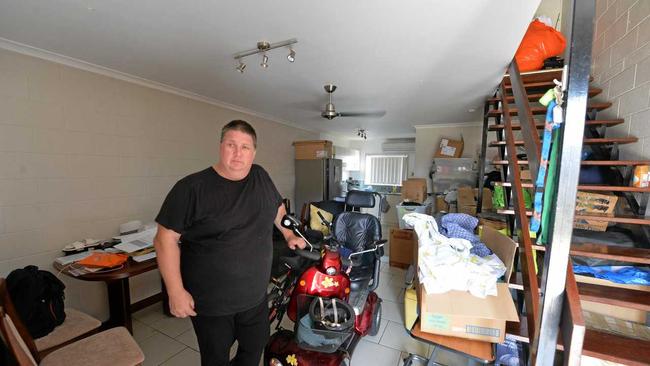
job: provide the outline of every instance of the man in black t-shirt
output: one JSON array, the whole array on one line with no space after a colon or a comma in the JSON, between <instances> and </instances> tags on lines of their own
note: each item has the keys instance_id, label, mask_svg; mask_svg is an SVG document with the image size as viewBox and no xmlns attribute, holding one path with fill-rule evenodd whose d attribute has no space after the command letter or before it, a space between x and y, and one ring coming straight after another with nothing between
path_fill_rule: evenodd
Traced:
<instances>
[{"instance_id":1,"label":"man in black t-shirt","mask_svg":"<svg viewBox=\"0 0 650 366\"><path fill-rule=\"evenodd\" d=\"M279 225L285 211L281 197L266 171L253 163L256 151L256 132L246 121L234 120L222 128L219 161L213 166L184 178L177 182L166 198L157 217L158 232L154 241L159 268L168 293L171 313L177 317L191 316L200 349L202 366L229 365L229 352L234 341L238 340L238 352L233 362L239 366L258 365L263 348L269 336L268 309L265 296L271 269L273 223L279 228L291 249L306 247L304 241Z\"/></svg>"}]
</instances>

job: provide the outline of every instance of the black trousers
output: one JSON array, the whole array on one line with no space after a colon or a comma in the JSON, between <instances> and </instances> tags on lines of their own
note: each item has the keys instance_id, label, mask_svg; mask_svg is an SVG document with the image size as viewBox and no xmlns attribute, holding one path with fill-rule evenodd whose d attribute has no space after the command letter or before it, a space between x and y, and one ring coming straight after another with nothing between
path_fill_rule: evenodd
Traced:
<instances>
[{"instance_id":1,"label":"black trousers","mask_svg":"<svg viewBox=\"0 0 650 366\"><path fill-rule=\"evenodd\" d=\"M238 343L238 351L231 364L235 366L258 366L264 348L270 336L270 327L268 319L268 304L266 300L250 309L235 314L223 316L204 316L198 315L191 318L198 341L202 366L230 366L229 356L231 347L236 339Z\"/></svg>"}]
</instances>

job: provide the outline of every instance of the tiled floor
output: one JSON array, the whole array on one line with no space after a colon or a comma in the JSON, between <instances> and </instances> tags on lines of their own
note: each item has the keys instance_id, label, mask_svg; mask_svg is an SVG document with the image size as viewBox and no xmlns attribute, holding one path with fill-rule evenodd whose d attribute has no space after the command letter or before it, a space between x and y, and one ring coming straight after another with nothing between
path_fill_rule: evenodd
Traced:
<instances>
[{"instance_id":1,"label":"tiled floor","mask_svg":"<svg viewBox=\"0 0 650 366\"><path fill-rule=\"evenodd\" d=\"M380 281L380 285L377 291L378 295L383 299L382 308L382 323L378 334L373 337L364 337L357 346L353 355L351 364L355 366L365 365L382 366L398 366L403 364L403 360L409 352L427 356L431 354L433 346L415 340L409 336L404 327L403 322L404 271L387 265L383 263ZM197 341L189 319L169 318L162 314L161 304L157 303L134 314L134 337L145 354L144 366L165 365L163 366L181 365L185 366L200 365ZM466 365L467 361L447 352L442 352L438 359L448 365ZM231 355L236 351L236 346L232 346Z\"/></svg>"}]
</instances>

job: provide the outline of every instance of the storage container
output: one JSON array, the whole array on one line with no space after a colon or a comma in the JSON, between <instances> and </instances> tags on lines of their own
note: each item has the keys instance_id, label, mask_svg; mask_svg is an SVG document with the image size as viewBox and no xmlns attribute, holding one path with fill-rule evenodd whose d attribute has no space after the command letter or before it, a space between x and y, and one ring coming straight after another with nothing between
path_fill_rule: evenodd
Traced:
<instances>
[{"instance_id":1,"label":"storage container","mask_svg":"<svg viewBox=\"0 0 650 366\"><path fill-rule=\"evenodd\" d=\"M408 213L412 213L431 214L430 205L404 205L403 203L396 206L399 224L399 229L412 229L412 227L404 222L403 216Z\"/></svg>"},{"instance_id":2,"label":"storage container","mask_svg":"<svg viewBox=\"0 0 650 366\"><path fill-rule=\"evenodd\" d=\"M308 140L306 141L295 141L293 144L295 148L295 160L309 160L327 158L333 158L333 146L331 141L323 140Z\"/></svg>"}]
</instances>

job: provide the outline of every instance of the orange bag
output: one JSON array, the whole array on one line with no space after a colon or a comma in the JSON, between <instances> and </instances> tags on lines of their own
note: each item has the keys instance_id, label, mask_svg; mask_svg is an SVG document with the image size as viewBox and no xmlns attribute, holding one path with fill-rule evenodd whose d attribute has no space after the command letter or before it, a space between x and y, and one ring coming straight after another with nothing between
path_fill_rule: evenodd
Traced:
<instances>
[{"instance_id":1,"label":"orange bag","mask_svg":"<svg viewBox=\"0 0 650 366\"><path fill-rule=\"evenodd\" d=\"M553 28L537 20L533 20L530 24L526 33L516 53L515 57L520 72L539 70L543 67L544 60L550 57L560 55L564 50L566 45L566 41L563 35Z\"/></svg>"},{"instance_id":2,"label":"orange bag","mask_svg":"<svg viewBox=\"0 0 650 366\"><path fill-rule=\"evenodd\" d=\"M123 254L113 253L99 252L95 252L87 257L77 262L79 264L87 267L102 268L110 268L118 266L124 263L128 258L128 256Z\"/></svg>"}]
</instances>

